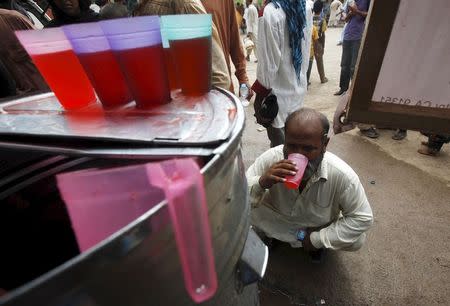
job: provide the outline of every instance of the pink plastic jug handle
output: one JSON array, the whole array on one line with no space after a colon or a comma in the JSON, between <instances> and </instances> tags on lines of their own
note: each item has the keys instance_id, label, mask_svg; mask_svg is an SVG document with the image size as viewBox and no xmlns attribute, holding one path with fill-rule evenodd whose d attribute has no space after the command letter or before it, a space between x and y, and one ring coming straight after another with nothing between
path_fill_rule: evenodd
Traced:
<instances>
[{"instance_id":1,"label":"pink plastic jug handle","mask_svg":"<svg viewBox=\"0 0 450 306\"><path fill-rule=\"evenodd\" d=\"M164 189L168 202L168 206L183 272L184 282L188 293L194 302L199 303L206 301L214 295L217 289L217 281L208 215L205 192L203 182L203 178L197 165L192 159L182 159L184 160L169 161L170 164L168 168L177 169L175 172L166 176L160 166L153 164L147 171L151 184L157 185Z\"/></svg>"}]
</instances>

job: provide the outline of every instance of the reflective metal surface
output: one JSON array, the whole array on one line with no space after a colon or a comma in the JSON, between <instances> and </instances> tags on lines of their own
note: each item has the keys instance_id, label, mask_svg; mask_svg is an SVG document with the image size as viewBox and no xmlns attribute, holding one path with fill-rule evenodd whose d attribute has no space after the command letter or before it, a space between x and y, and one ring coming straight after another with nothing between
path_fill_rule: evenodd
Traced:
<instances>
[{"instance_id":1,"label":"reflective metal surface","mask_svg":"<svg viewBox=\"0 0 450 306\"><path fill-rule=\"evenodd\" d=\"M39 141L43 134L47 138L85 143L87 141L105 141L131 144L184 145L202 146L209 145L216 145L229 137L234 126L236 113L236 104L222 91L214 89L205 96L190 98L182 95L180 91L172 92L173 101L157 108L149 110L137 110L133 103L120 109L110 110L103 110L99 103L76 111L64 111L52 92L11 101L0 106L0 139L15 136L27 137L28 141Z\"/></svg>"}]
</instances>

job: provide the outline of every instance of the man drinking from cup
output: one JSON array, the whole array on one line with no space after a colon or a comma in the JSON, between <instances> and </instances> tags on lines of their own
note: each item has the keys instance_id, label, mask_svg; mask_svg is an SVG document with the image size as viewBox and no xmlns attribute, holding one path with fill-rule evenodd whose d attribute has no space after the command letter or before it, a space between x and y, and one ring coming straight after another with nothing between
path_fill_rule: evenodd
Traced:
<instances>
[{"instance_id":1,"label":"man drinking from cup","mask_svg":"<svg viewBox=\"0 0 450 306\"><path fill-rule=\"evenodd\" d=\"M360 249L365 240L365 233L373 223L372 211L358 176L343 160L326 150L329 139L328 135L329 125L328 119L322 114L310 108L303 108L289 115L285 124L285 132L286 136L284 144L270 149L257 158L246 173L249 185L252 208L252 224L263 236L288 243L293 247L302 247L310 253L313 259L320 258L323 249L354 251ZM284 183L299 171L305 171L297 189L288 189ZM307 163L296 164L287 157L294 153L301 154L307 158Z\"/></svg>"}]
</instances>

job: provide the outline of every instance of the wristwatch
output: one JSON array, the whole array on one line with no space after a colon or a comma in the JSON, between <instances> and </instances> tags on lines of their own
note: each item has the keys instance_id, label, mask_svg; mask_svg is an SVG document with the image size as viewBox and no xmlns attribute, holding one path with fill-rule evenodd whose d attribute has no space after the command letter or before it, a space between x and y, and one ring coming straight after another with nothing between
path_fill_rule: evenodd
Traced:
<instances>
[{"instance_id":1,"label":"wristwatch","mask_svg":"<svg viewBox=\"0 0 450 306\"><path fill-rule=\"evenodd\" d=\"M307 232L305 230L301 229L300 228L297 232L296 236L297 240L301 241L305 241L304 240L306 237Z\"/></svg>"}]
</instances>

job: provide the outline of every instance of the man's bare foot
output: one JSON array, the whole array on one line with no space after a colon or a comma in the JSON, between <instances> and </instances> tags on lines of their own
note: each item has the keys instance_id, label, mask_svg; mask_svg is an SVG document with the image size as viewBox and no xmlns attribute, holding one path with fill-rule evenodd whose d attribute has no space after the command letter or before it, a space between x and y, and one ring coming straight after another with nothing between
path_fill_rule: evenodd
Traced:
<instances>
[{"instance_id":1,"label":"man's bare foot","mask_svg":"<svg viewBox=\"0 0 450 306\"><path fill-rule=\"evenodd\" d=\"M431 156L435 156L437 155L439 151L438 151L434 149L429 148L429 147L424 146L419 149L418 148L418 153L425 155Z\"/></svg>"}]
</instances>

